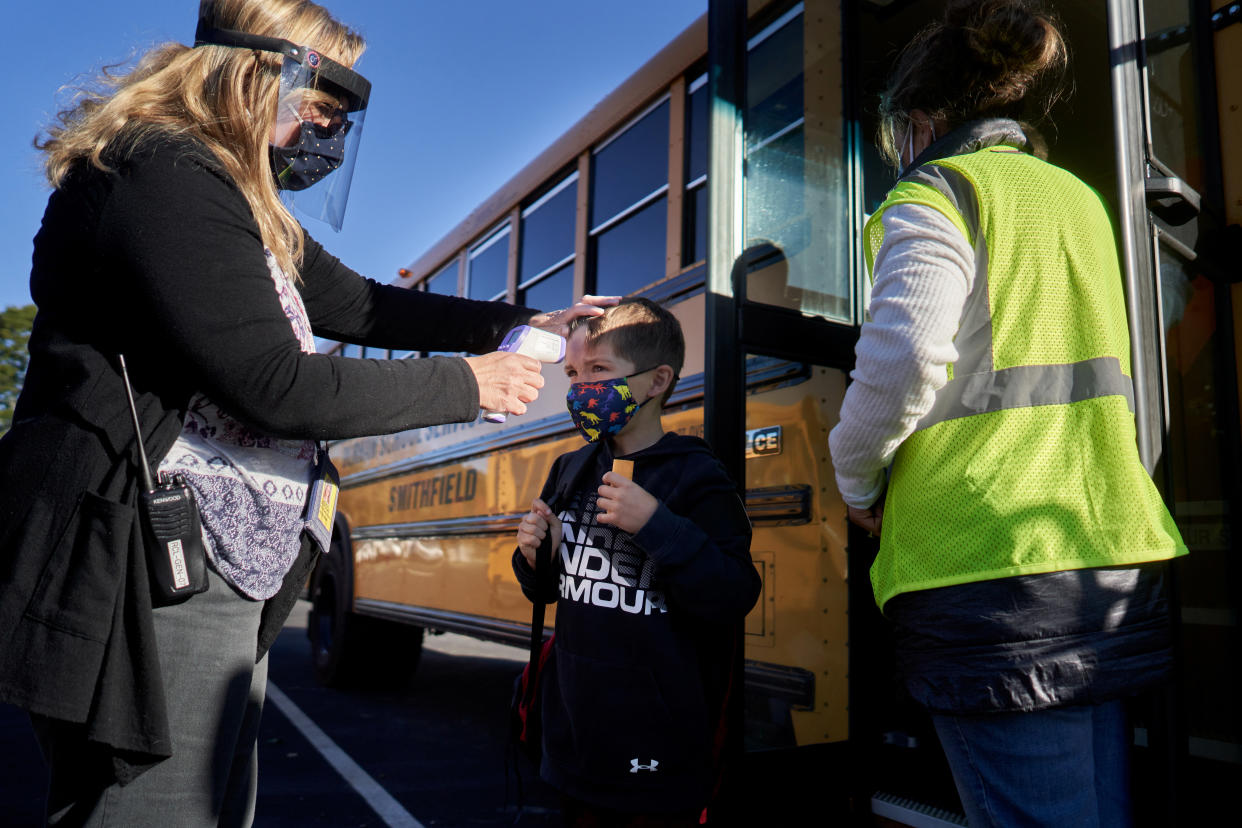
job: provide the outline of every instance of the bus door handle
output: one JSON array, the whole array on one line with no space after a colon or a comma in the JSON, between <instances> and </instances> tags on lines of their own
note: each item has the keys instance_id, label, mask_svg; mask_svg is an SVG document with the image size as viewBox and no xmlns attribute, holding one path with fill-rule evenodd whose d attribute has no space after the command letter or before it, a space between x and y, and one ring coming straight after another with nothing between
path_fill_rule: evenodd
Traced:
<instances>
[{"instance_id":1,"label":"bus door handle","mask_svg":"<svg viewBox=\"0 0 1242 828\"><path fill-rule=\"evenodd\" d=\"M1145 189L1146 203L1149 211L1171 226L1179 226L1188 222L1200 214L1200 194L1182 179L1174 175L1164 175L1145 178Z\"/></svg>"}]
</instances>

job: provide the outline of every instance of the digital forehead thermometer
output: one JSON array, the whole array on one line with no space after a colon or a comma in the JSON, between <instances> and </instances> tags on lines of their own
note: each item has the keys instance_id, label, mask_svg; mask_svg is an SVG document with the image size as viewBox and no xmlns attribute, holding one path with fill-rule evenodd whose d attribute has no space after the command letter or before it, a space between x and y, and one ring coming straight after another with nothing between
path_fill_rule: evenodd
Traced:
<instances>
[{"instance_id":1,"label":"digital forehead thermometer","mask_svg":"<svg viewBox=\"0 0 1242 828\"><path fill-rule=\"evenodd\" d=\"M508 333L499 347L497 351L517 353L532 357L544 363L559 363L565 358L566 340L558 334L524 325L515 328ZM483 420L493 423L505 423L507 414L500 411L484 411Z\"/></svg>"}]
</instances>

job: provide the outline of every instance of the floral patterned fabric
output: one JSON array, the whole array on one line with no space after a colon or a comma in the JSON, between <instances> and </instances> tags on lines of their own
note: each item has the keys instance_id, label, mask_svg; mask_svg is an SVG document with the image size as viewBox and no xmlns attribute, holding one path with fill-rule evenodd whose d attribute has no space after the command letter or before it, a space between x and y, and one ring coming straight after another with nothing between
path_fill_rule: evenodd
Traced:
<instances>
[{"instance_id":1,"label":"floral patterned fabric","mask_svg":"<svg viewBox=\"0 0 1242 828\"><path fill-rule=\"evenodd\" d=\"M192 398L181 434L158 468L162 474L182 473L199 501L206 549L212 566L236 589L255 600L264 600L275 594L300 551L304 506L312 479L317 447L315 441L278 439L248 428L202 394ZM304 353L316 350L310 323L298 290L267 252L268 268L283 309Z\"/></svg>"}]
</instances>

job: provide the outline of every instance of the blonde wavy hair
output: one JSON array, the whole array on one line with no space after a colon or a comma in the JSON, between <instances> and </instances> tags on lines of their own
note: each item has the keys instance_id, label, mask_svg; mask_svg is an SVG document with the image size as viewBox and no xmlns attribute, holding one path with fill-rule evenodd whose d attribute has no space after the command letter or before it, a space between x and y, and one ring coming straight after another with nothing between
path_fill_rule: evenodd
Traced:
<instances>
[{"instance_id":1,"label":"blonde wavy hair","mask_svg":"<svg viewBox=\"0 0 1242 828\"><path fill-rule=\"evenodd\" d=\"M45 153L44 168L49 184L58 189L74 165L85 161L102 170L110 170L107 159L125 159L148 137L192 136L207 147L236 184L247 201L264 242L286 273L296 279L304 250L303 230L279 198L268 159L268 147L277 104L282 56L264 51L211 45L192 48L175 42L154 47L141 57L130 72L115 75L104 68L92 87L80 90L73 106L59 113L43 140L36 139L35 146ZM313 48L341 64L352 67L366 47L362 38L332 17L324 8L307 0L213 0L202 5L201 13L214 27L279 38Z\"/></svg>"}]
</instances>

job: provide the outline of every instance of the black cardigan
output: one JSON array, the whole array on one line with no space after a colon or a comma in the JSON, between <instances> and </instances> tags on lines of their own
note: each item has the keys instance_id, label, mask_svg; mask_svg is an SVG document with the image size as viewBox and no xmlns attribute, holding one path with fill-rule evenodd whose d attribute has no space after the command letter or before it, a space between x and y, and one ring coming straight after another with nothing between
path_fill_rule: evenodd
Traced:
<instances>
[{"instance_id":1,"label":"black cardigan","mask_svg":"<svg viewBox=\"0 0 1242 828\"><path fill-rule=\"evenodd\" d=\"M178 436L188 400L199 391L256 429L285 438L339 439L475 418L479 389L462 359L370 360L302 353L275 292L257 226L241 193L200 144L180 139L147 144L106 173L83 164L51 195L34 251L31 290L39 309L29 343L31 358L11 429L0 442L0 639L0 699L35 713L85 725L87 737L112 749L117 778L126 781L171 752L141 537L135 519L134 437L115 355L127 355L148 454L158 462ZM403 290L360 278L307 235L300 289L316 336L394 349L485 352L494 349L506 331L533 315L528 309ZM313 561L307 550L265 608L259 655L277 634Z\"/></svg>"}]
</instances>

